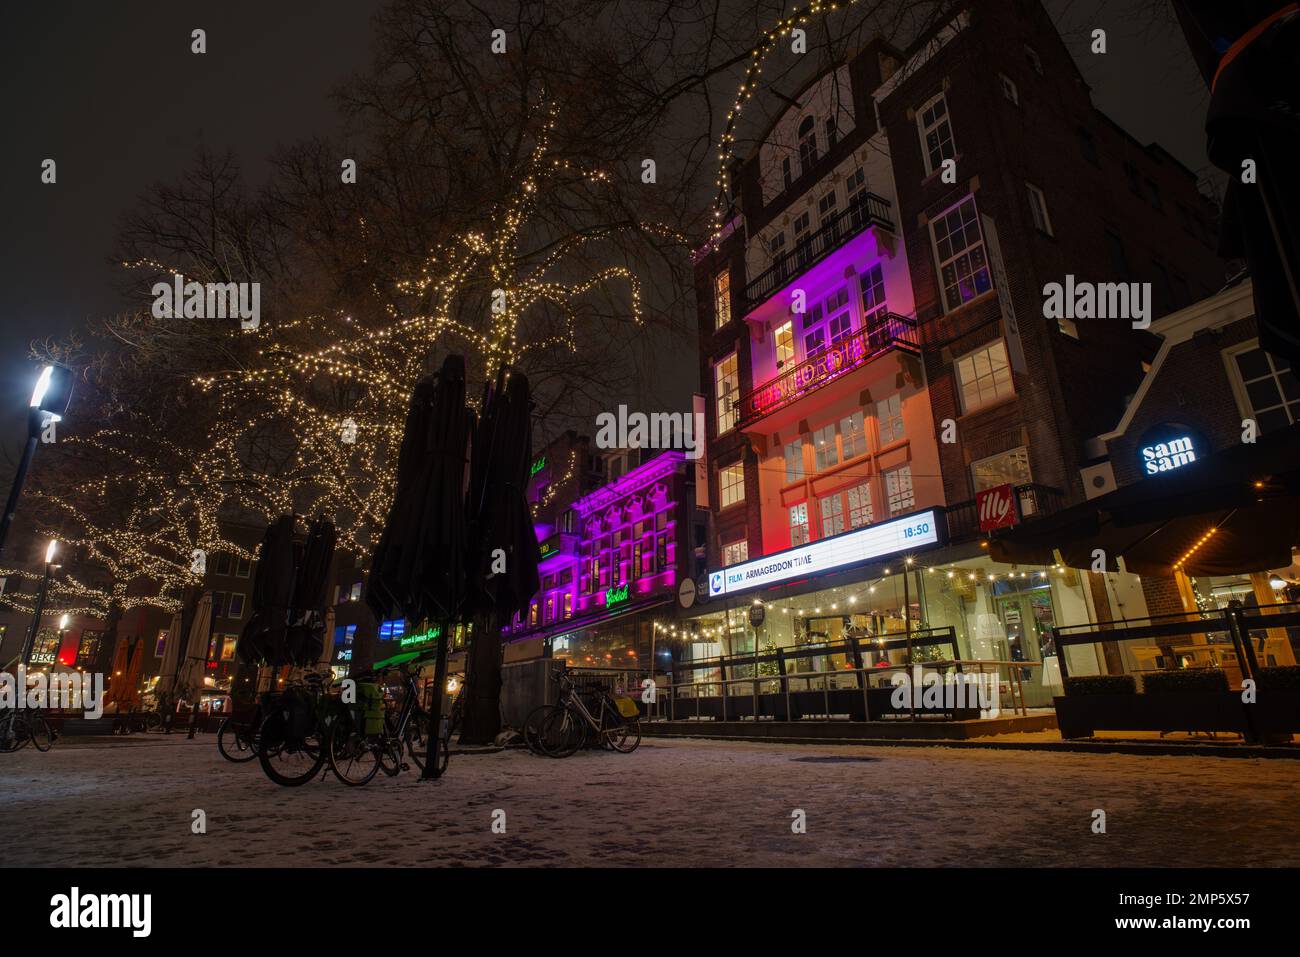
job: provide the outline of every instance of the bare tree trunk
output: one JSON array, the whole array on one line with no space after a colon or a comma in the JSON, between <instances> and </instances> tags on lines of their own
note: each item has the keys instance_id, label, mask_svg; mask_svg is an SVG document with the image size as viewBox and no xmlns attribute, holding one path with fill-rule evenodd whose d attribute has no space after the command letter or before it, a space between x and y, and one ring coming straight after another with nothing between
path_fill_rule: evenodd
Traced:
<instances>
[{"instance_id":1,"label":"bare tree trunk","mask_svg":"<svg viewBox=\"0 0 1300 957\"><path fill-rule=\"evenodd\" d=\"M467 670L465 694L464 722L459 740L461 744L483 745L492 743L501 729L500 709L502 649L500 632L495 615L490 615L476 623L467 654Z\"/></svg>"}]
</instances>

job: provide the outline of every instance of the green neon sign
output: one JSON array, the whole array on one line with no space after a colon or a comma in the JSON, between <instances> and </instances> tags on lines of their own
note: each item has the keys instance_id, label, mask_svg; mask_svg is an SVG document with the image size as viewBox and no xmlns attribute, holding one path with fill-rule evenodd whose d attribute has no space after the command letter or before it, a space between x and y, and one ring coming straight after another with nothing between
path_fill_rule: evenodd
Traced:
<instances>
[{"instance_id":1,"label":"green neon sign","mask_svg":"<svg viewBox=\"0 0 1300 957\"><path fill-rule=\"evenodd\" d=\"M532 463L530 467L530 478L542 470L547 464L545 455Z\"/></svg>"},{"instance_id":2,"label":"green neon sign","mask_svg":"<svg viewBox=\"0 0 1300 957\"><path fill-rule=\"evenodd\" d=\"M437 639L441 634L441 626L432 626L425 631L403 636L399 641L399 647L405 648L413 645L422 644Z\"/></svg>"},{"instance_id":3,"label":"green neon sign","mask_svg":"<svg viewBox=\"0 0 1300 957\"><path fill-rule=\"evenodd\" d=\"M620 586L608 588L605 594L605 605L608 607L627 601L629 597L629 585L625 584Z\"/></svg>"}]
</instances>

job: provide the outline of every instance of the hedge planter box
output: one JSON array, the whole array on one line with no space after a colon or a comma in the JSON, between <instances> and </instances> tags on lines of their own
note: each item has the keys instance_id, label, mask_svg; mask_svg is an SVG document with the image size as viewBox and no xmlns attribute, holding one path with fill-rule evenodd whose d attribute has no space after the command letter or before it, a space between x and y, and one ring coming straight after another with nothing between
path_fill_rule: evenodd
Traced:
<instances>
[{"instance_id":1,"label":"hedge planter box","mask_svg":"<svg viewBox=\"0 0 1300 957\"><path fill-rule=\"evenodd\" d=\"M1075 695L1054 698L1060 733L1063 738L1091 737L1095 731L1155 731L1159 732L1208 731L1236 732L1248 737L1254 736L1239 692L1189 692L1146 694L1097 694Z\"/></svg>"}]
</instances>

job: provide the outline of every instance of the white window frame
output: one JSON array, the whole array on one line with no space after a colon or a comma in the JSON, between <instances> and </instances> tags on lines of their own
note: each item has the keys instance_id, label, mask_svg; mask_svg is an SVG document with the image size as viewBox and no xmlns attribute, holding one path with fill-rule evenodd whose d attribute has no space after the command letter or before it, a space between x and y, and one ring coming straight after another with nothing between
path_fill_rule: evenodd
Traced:
<instances>
[{"instance_id":1,"label":"white window frame","mask_svg":"<svg viewBox=\"0 0 1300 957\"><path fill-rule=\"evenodd\" d=\"M901 391L876 402L876 410L877 430L881 448L902 440L906 435L905 424L903 415Z\"/></svg>"},{"instance_id":2,"label":"white window frame","mask_svg":"<svg viewBox=\"0 0 1300 957\"><path fill-rule=\"evenodd\" d=\"M715 411L718 436L736 427L739 417L738 395L739 391L739 368L737 352L733 351L714 364ZM731 367L731 371L724 371L729 363Z\"/></svg>"},{"instance_id":3,"label":"white window frame","mask_svg":"<svg viewBox=\"0 0 1300 957\"><path fill-rule=\"evenodd\" d=\"M814 470L819 473L839 465L839 452L837 440L837 424L833 422L813 431L814 463Z\"/></svg>"},{"instance_id":4,"label":"white window frame","mask_svg":"<svg viewBox=\"0 0 1300 957\"><path fill-rule=\"evenodd\" d=\"M1237 360L1237 356L1261 348L1258 338L1223 350L1222 355L1233 393L1243 420L1248 419L1255 421L1258 433L1263 434L1265 430L1259 426L1258 417L1260 413L1254 409L1249 394L1246 381L1241 373ZM1263 411L1271 411L1280 408L1287 413L1293 425L1300 419L1289 409L1294 400L1288 400L1282 387L1279 370L1275 368L1273 358L1269 353L1264 354L1269 357L1270 376L1275 382L1282 399L1282 404ZM1263 378L1249 380L1255 382ZM1293 365L1292 369L1293 375L1295 370Z\"/></svg>"},{"instance_id":5,"label":"white window frame","mask_svg":"<svg viewBox=\"0 0 1300 957\"><path fill-rule=\"evenodd\" d=\"M884 471L883 476L886 499L886 507L891 517L904 514L915 508L915 490L910 462Z\"/></svg>"},{"instance_id":6,"label":"white window frame","mask_svg":"<svg viewBox=\"0 0 1300 957\"><path fill-rule=\"evenodd\" d=\"M730 278L730 269L725 269L714 276L713 283L715 314L715 329L722 329L731 319Z\"/></svg>"},{"instance_id":7,"label":"white window frame","mask_svg":"<svg viewBox=\"0 0 1300 957\"><path fill-rule=\"evenodd\" d=\"M841 492L822 497L818 501L818 509L820 529L820 536L824 538L839 534L847 529L844 507Z\"/></svg>"},{"instance_id":8,"label":"white window frame","mask_svg":"<svg viewBox=\"0 0 1300 957\"><path fill-rule=\"evenodd\" d=\"M719 499L721 508L726 508L736 504L743 503L745 499L745 473L743 461L720 467L718 471Z\"/></svg>"},{"instance_id":9,"label":"white window frame","mask_svg":"<svg viewBox=\"0 0 1300 957\"><path fill-rule=\"evenodd\" d=\"M846 462L870 453L866 430L867 418L864 410L859 409L846 416L841 417L839 422L841 441L841 461ZM856 424L857 428L852 428Z\"/></svg>"},{"instance_id":10,"label":"white window frame","mask_svg":"<svg viewBox=\"0 0 1300 957\"><path fill-rule=\"evenodd\" d=\"M951 312L994 291L991 268L985 239L983 235L978 206L974 194L968 194L930 220L929 225L931 247L936 263L936 276L945 313ZM950 264L955 264L964 257L973 257L977 249L983 256L983 266L978 269L971 269L969 276L975 277L981 270L987 274L989 288L981 292L975 292L970 299L960 300L960 278L956 285L959 301L955 303L950 302L944 278L944 268ZM960 210L969 202L975 214L971 224L978 238L954 252L950 247L950 254L945 258L940 248L940 241L935 226L956 212L961 220ZM967 228L962 224L963 233Z\"/></svg>"},{"instance_id":11,"label":"white window frame","mask_svg":"<svg viewBox=\"0 0 1300 957\"><path fill-rule=\"evenodd\" d=\"M790 525L791 547L806 544L811 540L809 526L808 505L806 501L789 507L788 512ZM796 529L802 529L802 534L796 534ZM796 522L797 517L802 521Z\"/></svg>"},{"instance_id":12,"label":"white window frame","mask_svg":"<svg viewBox=\"0 0 1300 957\"><path fill-rule=\"evenodd\" d=\"M950 109L946 101L946 93L941 91L925 102L915 113L922 155L927 175L932 174L942 166L943 160L956 157L955 135L952 126ZM931 158L927 137L932 132L936 132L945 124L947 128L947 142L950 150L948 155L944 155L943 138L939 137L939 158L937 164ZM929 124L925 124L924 117L939 101L943 102L944 110L943 115Z\"/></svg>"},{"instance_id":13,"label":"white window frame","mask_svg":"<svg viewBox=\"0 0 1300 957\"><path fill-rule=\"evenodd\" d=\"M785 483L790 484L804 479L808 473L804 462L802 437L787 442L783 449L783 457L785 468ZM792 461L797 467L797 472L791 469Z\"/></svg>"},{"instance_id":14,"label":"white window frame","mask_svg":"<svg viewBox=\"0 0 1300 957\"><path fill-rule=\"evenodd\" d=\"M888 295L883 274L883 263L878 261L859 274L859 288L863 328L870 329L874 322L888 314ZM875 290L878 285L881 295L877 301L873 295L872 302L868 302L868 293ZM879 283L872 277L879 272Z\"/></svg>"},{"instance_id":15,"label":"white window frame","mask_svg":"<svg viewBox=\"0 0 1300 957\"><path fill-rule=\"evenodd\" d=\"M1009 456L1022 455L1025 467L1024 479L1009 483L1015 485L1032 483L1032 472L1027 445L1022 445L974 460L970 464L970 472L973 492L978 493L1005 483L999 483L981 485L980 480L977 474L979 467L989 462Z\"/></svg>"},{"instance_id":16,"label":"white window frame","mask_svg":"<svg viewBox=\"0 0 1300 957\"><path fill-rule=\"evenodd\" d=\"M999 403L1015 396L1014 380L1011 372L1005 340L1000 338L954 359L953 367L963 412L967 414ZM988 353L989 372L985 373L978 368L977 357ZM976 399L974 405L968 400L967 384L975 385ZM962 365L969 360L972 374L969 378L962 373ZM993 360L1000 349L999 364L995 366ZM1003 381L1006 387L1003 391L998 384ZM989 382L989 389L980 384Z\"/></svg>"},{"instance_id":17,"label":"white window frame","mask_svg":"<svg viewBox=\"0 0 1300 957\"><path fill-rule=\"evenodd\" d=\"M1041 232L1049 236L1054 236L1049 213L1046 202L1045 194L1042 189L1032 183L1025 181L1031 212L1035 227Z\"/></svg>"},{"instance_id":18,"label":"white window frame","mask_svg":"<svg viewBox=\"0 0 1300 957\"><path fill-rule=\"evenodd\" d=\"M871 491L871 482L864 481L844 491L846 502L846 511L849 528L855 529L868 526L874 522L874 516L873 497ZM854 521L855 514L860 516L865 514L865 520L859 523ZM855 507L851 497L856 495L859 504Z\"/></svg>"},{"instance_id":19,"label":"white window frame","mask_svg":"<svg viewBox=\"0 0 1300 957\"><path fill-rule=\"evenodd\" d=\"M722 544L722 565L729 566L748 561L748 542L746 537Z\"/></svg>"},{"instance_id":20,"label":"white window frame","mask_svg":"<svg viewBox=\"0 0 1300 957\"><path fill-rule=\"evenodd\" d=\"M779 370L794 360L796 356L796 347L793 329L793 320L788 320L776 328L773 339L776 366Z\"/></svg>"}]
</instances>

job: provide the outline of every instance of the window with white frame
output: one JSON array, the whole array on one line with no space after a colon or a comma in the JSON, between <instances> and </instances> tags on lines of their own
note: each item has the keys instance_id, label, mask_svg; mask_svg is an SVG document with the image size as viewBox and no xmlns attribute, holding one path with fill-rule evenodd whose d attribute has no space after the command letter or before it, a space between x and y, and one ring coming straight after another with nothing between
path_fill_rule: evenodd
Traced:
<instances>
[{"instance_id":1,"label":"window with white frame","mask_svg":"<svg viewBox=\"0 0 1300 957\"><path fill-rule=\"evenodd\" d=\"M1300 380L1290 362L1283 358L1270 354L1256 346L1235 354L1232 358L1250 412L1255 419L1260 433L1273 432L1300 421Z\"/></svg>"},{"instance_id":2,"label":"window with white frame","mask_svg":"<svg viewBox=\"0 0 1300 957\"><path fill-rule=\"evenodd\" d=\"M731 566L748 560L748 544L747 539L743 538L723 545L722 556L722 562L724 566Z\"/></svg>"},{"instance_id":3,"label":"window with white frame","mask_svg":"<svg viewBox=\"0 0 1300 957\"><path fill-rule=\"evenodd\" d=\"M803 444L802 439L796 438L787 443L784 447L785 479L787 483L795 482L803 478L805 472L803 460Z\"/></svg>"},{"instance_id":4,"label":"window with white frame","mask_svg":"<svg viewBox=\"0 0 1300 957\"><path fill-rule=\"evenodd\" d=\"M976 493L1005 484L1018 485L1031 483L1028 449L1024 445L1016 448L974 461L971 465L971 471L974 489Z\"/></svg>"},{"instance_id":5,"label":"window with white frame","mask_svg":"<svg viewBox=\"0 0 1300 957\"><path fill-rule=\"evenodd\" d=\"M984 347L960 358L954 363L961 394L963 411L968 413L1015 394L1004 340L999 339Z\"/></svg>"},{"instance_id":6,"label":"window with white frame","mask_svg":"<svg viewBox=\"0 0 1300 957\"><path fill-rule=\"evenodd\" d=\"M873 511L869 484L865 482L849 489L846 494L849 513L849 528L858 528L870 524L873 520Z\"/></svg>"},{"instance_id":7,"label":"window with white frame","mask_svg":"<svg viewBox=\"0 0 1300 957\"><path fill-rule=\"evenodd\" d=\"M885 486L888 510L891 516L898 515L906 512L915 506L911 468L910 463L884 472Z\"/></svg>"},{"instance_id":8,"label":"window with white frame","mask_svg":"<svg viewBox=\"0 0 1300 957\"><path fill-rule=\"evenodd\" d=\"M818 199L819 226L823 228L830 226L837 216L837 198L834 188Z\"/></svg>"},{"instance_id":9,"label":"window with white frame","mask_svg":"<svg viewBox=\"0 0 1300 957\"><path fill-rule=\"evenodd\" d=\"M955 158L956 152L945 95L940 92L920 108L916 114L927 174L932 173L939 169L945 159Z\"/></svg>"},{"instance_id":10,"label":"window with white frame","mask_svg":"<svg viewBox=\"0 0 1300 957\"><path fill-rule=\"evenodd\" d=\"M852 329L848 287L844 284L826 297L813 304L804 316L803 325L804 356L807 358L822 350L829 343L837 342L849 335Z\"/></svg>"},{"instance_id":11,"label":"window with white frame","mask_svg":"<svg viewBox=\"0 0 1300 957\"><path fill-rule=\"evenodd\" d=\"M837 464L839 460L836 439L836 426L832 423L813 432L816 471L820 472Z\"/></svg>"},{"instance_id":12,"label":"window with white frame","mask_svg":"<svg viewBox=\"0 0 1300 957\"><path fill-rule=\"evenodd\" d=\"M791 539L791 546L807 544L809 540L808 515L808 507L806 502L793 506L789 508Z\"/></svg>"},{"instance_id":13,"label":"window with white frame","mask_svg":"<svg viewBox=\"0 0 1300 957\"><path fill-rule=\"evenodd\" d=\"M714 292L716 323L716 328L722 328L731 320L730 279L729 271L725 270L714 277Z\"/></svg>"},{"instance_id":14,"label":"window with white frame","mask_svg":"<svg viewBox=\"0 0 1300 957\"><path fill-rule=\"evenodd\" d=\"M864 327L869 329L882 320L888 311L881 263L876 263L860 275Z\"/></svg>"},{"instance_id":15,"label":"window with white frame","mask_svg":"<svg viewBox=\"0 0 1300 957\"><path fill-rule=\"evenodd\" d=\"M818 157L816 130L816 124L813 116L807 116L802 120L798 129L798 143L801 175L811 170Z\"/></svg>"},{"instance_id":16,"label":"window with white frame","mask_svg":"<svg viewBox=\"0 0 1300 957\"><path fill-rule=\"evenodd\" d=\"M1002 92L1005 98L1014 105L1019 105L1018 88L1014 81L1004 74L1000 73L999 76Z\"/></svg>"},{"instance_id":17,"label":"window with white frame","mask_svg":"<svg viewBox=\"0 0 1300 957\"><path fill-rule=\"evenodd\" d=\"M801 262L806 261L810 256L811 248L810 244L811 230L810 212L806 210L796 216L793 222L793 240L794 252Z\"/></svg>"},{"instance_id":18,"label":"window with white frame","mask_svg":"<svg viewBox=\"0 0 1300 957\"><path fill-rule=\"evenodd\" d=\"M772 262L777 262L785 255L786 249L786 235L784 230L778 230L771 238L769 242L769 252Z\"/></svg>"},{"instance_id":19,"label":"window with white frame","mask_svg":"<svg viewBox=\"0 0 1300 957\"><path fill-rule=\"evenodd\" d=\"M847 461L867 453L867 444L865 432L865 414L860 410L840 419L840 428L843 460Z\"/></svg>"},{"instance_id":20,"label":"window with white frame","mask_svg":"<svg viewBox=\"0 0 1300 957\"><path fill-rule=\"evenodd\" d=\"M732 352L715 365L715 387L717 426L717 434L722 434L734 427L738 420L738 407L737 396L739 384L737 354Z\"/></svg>"},{"instance_id":21,"label":"window with white frame","mask_svg":"<svg viewBox=\"0 0 1300 957\"><path fill-rule=\"evenodd\" d=\"M775 353L777 368L781 368L794 359L795 350L792 321L787 321L776 329L774 336Z\"/></svg>"},{"instance_id":22,"label":"window with white frame","mask_svg":"<svg viewBox=\"0 0 1300 957\"><path fill-rule=\"evenodd\" d=\"M837 494L820 499L819 506L821 525L821 537L836 535L845 530L842 496Z\"/></svg>"},{"instance_id":23,"label":"window with white frame","mask_svg":"<svg viewBox=\"0 0 1300 957\"><path fill-rule=\"evenodd\" d=\"M1044 194L1041 189L1030 183L1026 183L1029 203L1035 227L1041 232L1049 236L1053 234Z\"/></svg>"},{"instance_id":24,"label":"window with white frame","mask_svg":"<svg viewBox=\"0 0 1300 957\"><path fill-rule=\"evenodd\" d=\"M947 310L955 309L991 289L992 284L974 197L969 196L931 222L931 226Z\"/></svg>"},{"instance_id":25,"label":"window with white frame","mask_svg":"<svg viewBox=\"0 0 1300 957\"><path fill-rule=\"evenodd\" d=\"M744 462L719 468L719 487L721 507L725 508L743 501L745 496L744 473Z\"/></svg>"},{"instance_id":26,"label":"window with white frame","mask_svg":"<svg viewBox=\"0 0 1300 957\"><path fill-rule=\"evenodd\" d=\"M866 201L867 191L867 182L864 170L860 165L854 169L847 177L845 183L846 206L854 229L861 226L867 217Z\"/></svg>"},{"instance_id":27,"label":"window with white frame","mask_svg":"<svg viewBox=\"0 0 1300 957\"><path fill-rule=\"evenodd\" d=\"M901 393L896 393L886 399L877 401L876 409L880 440L881 445L885 446L900 440L904 437L904 423L901 405Z\"/></svg>"}]
</instances>

